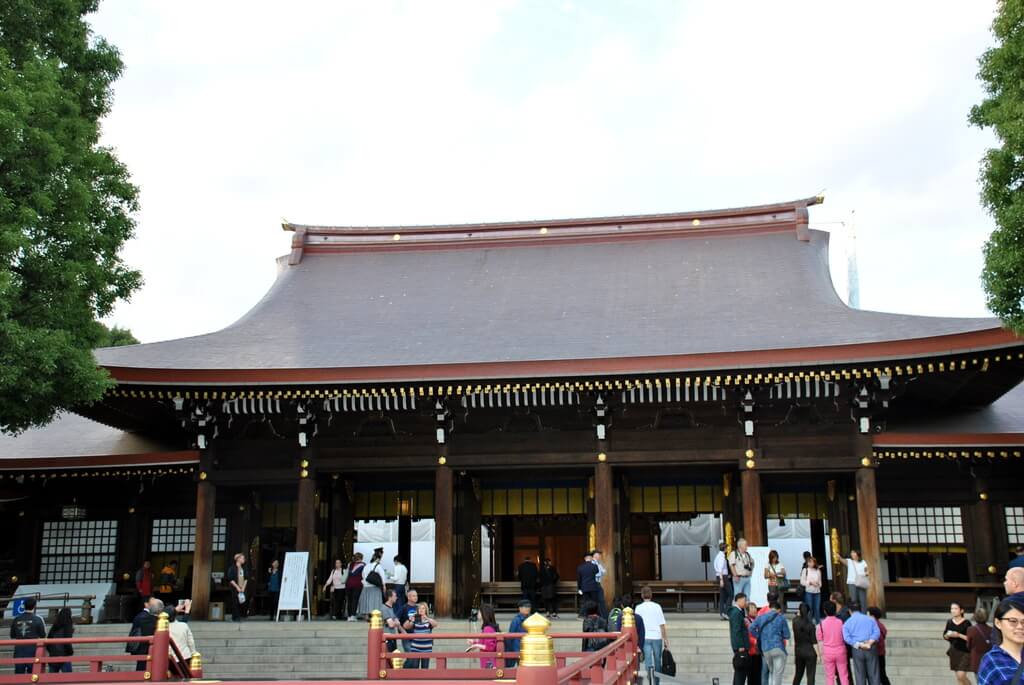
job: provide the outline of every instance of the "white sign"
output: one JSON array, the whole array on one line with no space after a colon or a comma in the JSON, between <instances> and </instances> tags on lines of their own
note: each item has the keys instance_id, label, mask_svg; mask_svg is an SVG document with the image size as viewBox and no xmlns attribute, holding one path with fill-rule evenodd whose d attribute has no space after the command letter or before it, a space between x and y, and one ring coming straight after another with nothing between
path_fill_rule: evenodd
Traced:
<instances>
[{"instance_id":1,"label":"white sign","mask_svg":"<svg viewBox=\"0 0 1024 685\"><path fill-rule=\"evenodd\" d=\"M300 612L305 611L307 615L307 619L311 619L310 612L308 586L308 568L309 552L288 552L285 556L277 613L284 611L296 611Z\"/></svg>"}]
</instances>

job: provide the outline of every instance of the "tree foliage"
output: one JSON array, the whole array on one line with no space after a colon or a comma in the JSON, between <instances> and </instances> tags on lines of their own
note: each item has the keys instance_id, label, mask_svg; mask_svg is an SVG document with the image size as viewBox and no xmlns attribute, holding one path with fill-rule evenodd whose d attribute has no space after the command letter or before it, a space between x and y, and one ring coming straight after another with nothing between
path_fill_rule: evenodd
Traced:
<instances>
[{"instance_id":1,"label":"tree foliage","mask_svg":"<svg viewBox=\"0 0 1024 685\"><path fill-rule=\"evenodd\" d=\"M969 121L979 127L992 130L999 140L999 146L986 151L981 167L982 201L995 219L996 227L984 248L985 261L982 277L989 308L1017 333L1024 334L1024 0L1002 0L991 29L998 44L983 54L979 61L979 76L988 94L982 103L972 108Z\"/></svg>"},{"instance_id":2,"label":"tree foliage","mask_svg":"<svg viewBox=\"0 0 1024 685\"><path fill-rule=\"evenodd\" d=\"M111 328L103 327L103 335L97 347L114 347L139 344L139 342L134 336L129 329L115 325Z\"/></svg>"},{"instance_id":3,"label":"tree foliage","mask_svg":"<svg viewBox=\"0 0 1024 685\"><path fill-rule=\"evenodd\" d=\"M56 411L98 400L110 383L106 372L95 365L92 349L110 339L108 331L96 320L109 313L117 300L128 297L140 284L140 274L124 265L118 253L133 233L138 191L112 151L99 145L100 121L111 106L111 85L124 68L116 48L91 33L84 16L96 10L98 0L5 0L0 3L0 430L14 432L49 421Z\"/></svg>"}]
</instances>

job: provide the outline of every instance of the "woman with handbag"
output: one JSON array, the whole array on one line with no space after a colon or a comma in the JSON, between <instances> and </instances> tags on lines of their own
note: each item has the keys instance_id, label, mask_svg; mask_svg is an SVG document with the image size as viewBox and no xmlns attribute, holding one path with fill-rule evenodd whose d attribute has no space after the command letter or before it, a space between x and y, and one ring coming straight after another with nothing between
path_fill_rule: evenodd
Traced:
<instances>
[{"instance_id":1,"label":"woman with handbag","mask_svg":"<svg viewBox=\"0 0 1024 685\"><path fill-rule=\"evenodd\" d=\"M868 607L867 589L870 585L868 565L857 550L851 549L849 557L844 560L846 568L847 596L850 603L857 603L863 608Z\"/></svg>"},{"instance_id":2,"label":"woman with handbag","mask_svg":"<svg viewBox=\"0 0 1024 685\"><path fill-rule=\"evenodd\" d=\"M817 625L821 619L821 594L822 576L815 557L809 556L801 573L800 582L803 591L803 602L808 606L811 620Z\"/></svg>"},{"instance_id":3,"label":"woman with handbag","mask_svg":"<svg viewBox=\"0 0 1024 685\"><path fill-rule=\"evenodd\" d=\"M768 582L768 593L775 592L778 596L785 612L785 594L789 587L789 583L787 578L785 566L780 562L777 550L769 550L768 564L764 571L764 577Z\"/></svg>"},{"instance_id":4,"label":"woman with handbag","mask_svg":"<svg viewBox=\"0 0 1024 685\"><path fill-rule=\"evenodd\" d=\"M369 617L374 610L380 610L383 604L384 573L380 565L380 561L383 555L383 548L376 548L370 561L365 570L362 581L362 589L359 600L358 613L360 617Z\"/></svg>"}]
</instances>

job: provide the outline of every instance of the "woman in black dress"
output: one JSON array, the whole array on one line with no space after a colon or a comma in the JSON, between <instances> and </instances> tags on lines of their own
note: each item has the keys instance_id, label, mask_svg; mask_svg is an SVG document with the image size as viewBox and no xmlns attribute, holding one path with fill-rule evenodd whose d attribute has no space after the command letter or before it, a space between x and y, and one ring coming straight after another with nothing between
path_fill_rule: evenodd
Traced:
<instances>
[{"instance_id":1,"label":"woman in black dress","mask_svg":"<svg viewBox=\"0 0 1024 685\"><path fill-rule=\"evenodd\" d=\"M69 639L74 637L74 627L71 610L69 607L64 607L59 610L56 621L49 631L47 637L53 639ZM73 646L69 644L52 644L47 646L47 652L50 657L71 657L74 653ZM48 669L50 673L72 672L72 666L71 661L64 662L50 663Z\"/></svg>"},{"instance_id":2,"label":"woman in black dress","mask_svg":"<svg viewBox=\"0 0 1024 685\"><path fill-rule=\"evenodd\" d=\"M958 685L971 685L967 675L970 670L970 653L967 640L967 632L971 625L970 621L964 616L964 608L957 602L953 602L950 608L951 618L947 621L943 637L949 644L947 651L950 663L950 668L954 673Z\"/></svg>"},{"instance_id":3,"label":"woman in black dress","mask_svg":"<svg viewBox=\"0 0 1024 685\"><path fill-rule=\"evenodd\" d=\"M793 685L800 685L805 671L806 671L808 685L814 685L819 650L814 623L810 617L810 608L808 604L802 602L798 609L798 615L794 617L792 622L795 660L795 672Z\"/></svg>"},{"instance_id":4,"label":"woman in black dress","mask_svg":"<svg viewBox=\"0 0 1024 685\"><path fill-rule=\"evenodd\" d=\"M541 594L544 603L546 615L550 619L558 619L557 585L560 578L558 573L552 563L551 559L547 558L543 560L543 564L539 575Z\"/></svg>"}]
</instances>

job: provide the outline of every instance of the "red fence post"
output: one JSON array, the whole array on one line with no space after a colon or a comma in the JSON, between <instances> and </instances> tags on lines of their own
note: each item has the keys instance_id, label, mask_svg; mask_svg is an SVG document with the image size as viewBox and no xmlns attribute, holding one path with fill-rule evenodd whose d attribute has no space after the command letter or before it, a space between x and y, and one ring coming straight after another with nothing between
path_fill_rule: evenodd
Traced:
<instances>
[{"instance_id":1,"label":"red fence post","mask_svg":"<svg viewBox=\"0 0 1024 685\"><path fill-rule=\"evenodd\" d=\"M157 625L149 651L149 667L146 678L155 681L164 681L168 679L169 656L169 644L170 640L168 616L165 612L161 612L158 618Z\"/></svg>"},{"instance_id":2,"label":"red fence post","mask_svg":"<svg viewBox=\"0 0 1024 685\"><path fill-rule=\"evenodd\" d=\"M550 622L537 612L522 624L528 633L521 639L519 665L517 669L516 681L517 685L557 685L558 679L558 672L556 666L552 639L547 633Z\"/></svg>"},{"instance_id":3,"label":"red fence post","mask_svg":"<svg viewBox=\"0 0 1024 685\"><path fill-rule=\"evenodd\" d=\"M47 656L47 652L44 643L40 642L36 645L35 660L32 665L31 672L33 675L33 682L39 680L39 675L43 673L47 670L47 666L41 662L41 659Z\"/></svg>"},{"instance_id":4,"label":"red fence post","mask_svg":"<svg viewBox=\"0 0 1024 685\"><path fill-rule=\"evenodd\" d=\"M383 623L381 611L375 609L371 613L370 627L367 640L367 672L366 676L368 680L375 680L387 677L383 667L384 663L380 656L383 648Z\"/></svg>"}]
</instances>

